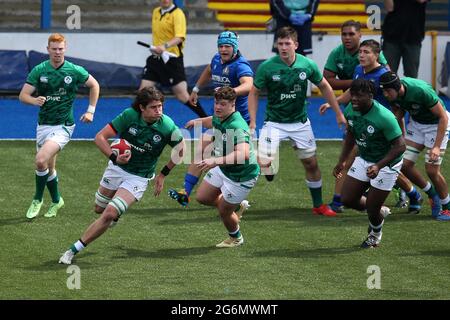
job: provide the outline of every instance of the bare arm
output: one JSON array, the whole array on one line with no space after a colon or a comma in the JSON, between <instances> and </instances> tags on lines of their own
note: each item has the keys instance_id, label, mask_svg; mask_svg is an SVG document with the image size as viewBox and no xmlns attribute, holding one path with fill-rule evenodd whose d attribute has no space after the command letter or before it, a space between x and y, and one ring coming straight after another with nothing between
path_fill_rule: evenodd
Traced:
<instances>
[{"instance_id":1,"label":"bare arm","mask_svg":"<svg viewBox=\"0 0 450 320\"><path fill-rule=\"evenodd\" d=\"M169 169L171 169L175 167L177 165L181 163L183 158L186 147L184 139L183 140L179 142L176 146L174 146L171 153L171 157L169 161L166 165Z\"/></svg>"},{"instance_id":2,"label":"bare arm","mask_svg":"<svg viewBox=\"0 0 450 320\"><path fill-rule=\"evenodd\" d=\"M95 107L98 101L100 89L99 83L97 81L94 77L90 75L88 79L85 84L90 90L89 95L89 104Z\"/></svg>"},{"instance_id":3,"label":"bare arm","mask_svg":"<svg viewBox=\"0 0 450 320\"><path fill-rule=\"evenodd\" d=\"M404 119L405 111L399 107L395 105L392 106L392 111L394 114L397 120L402 131L403 136L405 136L406 131L405 128L405 124Z\"/></svg>"},{"instance_id":4,"label":"bare arm","mask_svg":"<svg viewBox=\"0 0 450 320\"><path fill-rule=\"evenodd\" d=\"M212 116L208 116L210 117L198 118L194 119L187 122L185 126L186 129L190 129L194 127L195 126L201 125L203 127L208 128L212 128Z\"/></svg>"},{"instance_id":5,"label":"bare arm","mask_svg":"<svg viewBox=\"0 0 450 320\"><path fill-rule=\"evenodd\" d=\"M346 105L350 102L351 98L350 89L347 89L344 93L337 98L337 102L340 104L342 104Z\"/></svg>"},{"instance_id":6,"label":"bare arm","mask_svg":"<svg viewBox=\"0 0 450 320\"><path fill-rule=\"evenodd\" d=\"M244 76L239 79L240 85L234 88L233 88L237 95L239 96L243 96L248 95L250 91L253 86L253 77L248 76Z\"/></svg>"},{"instance_id":7,"label":"bare arm","mask_svg":"<svg viewBox=\"0 0 450 320\"><path fill-rule=\"evenodd\" d=\"M47 98L43 96L35 97L32 96L36 89L35 87L27 83L25 83L19 95L19 100L24 103L29 104L36 106L41 106L45 103L46 99Z\"/></svg>"},{"instance_id":8,"label":"bare arm","mask_svg":"<svg viewBox=\"0 0 450 320\"><path fill-rule=\"evenodd\" d=\"M108 124L105 127L96 134L94 141L97 146L104 155L109 158L109 157L112 153L112 151L108 139L110 139L116 136L117 135L115 131L111 126L112 125Z\"/></svg>"},{"instance_id":9,"label":"bare arm","mask_svg":"<svg viewBox=\"0 0 450 320\"><path fill-rule=\"evenodd\" d=\"M258 89L254 86L252 86L248 98L248 109L250 117L250 124L249 126L252 131L256 128L256 118L258 107L258 103L260 90Z\"/></svg>"},{"instance_id":10,"label":"bare arm","mask_svg":"<svg viewBox=\"0 0 450 320\"><path fill-rule=\"evenodd\" d=\"M225 156L221 159L220 160L224 165L235 164L241 163L249 159L250 153L250 148L248 143L243 142L238 144L234 147L234 151Z\"/></svg>"},{"instance_id":11,"label":"bare arm","mask_svg":"<svg viewBox=\"0 0 450 320\"><path fill-rule=\"evenodd\" d=\"M340 178L343 174L341 173L344 168L345 161L347 160L355 144L355 139L353 134L351 131L347 130L345 137L345 138L340 156L338 162L333 170L333 174L336 178Z\"/></svg>"},{"instance_id":12,"label":"bare arm","mask_svg":"<svg viewBox=\"0 0 450 320\"><path fill-rule=\"evenodd\" d=\"M207 65L201 74L199 78L196 83L196 85L199 89L200 88L208 83L211 79L212 74L210 65Z\"/></svg>"},{"instance_id":13,"label":"bare arm","mask_svg":"<svg viewBox=\"0 0 450 320\"><path fill-rule=\"evenodd\" d=\"M391 141L391 148L387 155L377 163L377 165L380 169L384 167L393 160L401 154L406 151L406 145L403 136L401 136Z\"/></svg>"},{"instance_id":14,"label":"bare arm","mask_svg":"<svg viewBox=\"0 0 450 320\"><path fill-rule=\"evenodd\" d=\"M444 138L445 134L447 130L448 122L448 117L446 112L440 102L437 103L437 104L430 109L432 113L438 117L439 117L438 127L434 145L432 149L430 151L430 159L433 161L437 161L440 155L440 147Z\"/></svg>"},{"instance_id":15,"label":"bare arm","mask_svg":"<svg viewBox=\"0 0 450 320\"><path fill-rule=\"evenodd\" d=\"M173 148L171 153L171 157L170 159L161 171L157 176L155 180L154 196L158 196L160 195L162 190L163 190L165 178L175 166L181 162L183 158L185 148L185 144L184 140L182 140L174 147Z\"/></svg>"},{"instance_id":16,"label":"bare arm","mask_svg":"<svg viewBox=\"0 0 450 320\"><path fill-rule=\"evenodd\" d=\"M343 114L340 109L340 108L333 91L331 87L325 78L323 78L321 82L318 85L318 86L327 102L328 102L333 110L336 114L336 120L338 124L340 127L344 125L345 126L346 125L346 121Z\"/></svg>"},{"instance_id":17,"label":"bare arm","mask_svg":"<svg viewBox=\"0 0 450 320\"><path fill-rule=\"evenodd\" d=\"M201 162L197 164L197 167L203 171L208 170L217 166L223 166L236 164L243 163L244 161L249 159L250 153L250 147L248 143L243 142L235 145L234 151L223 157L218 157L220 158L213 157L206 159L202 160Z\"/></svg>"},{"instance_id":18,"label":"bare arm","mask_svg":"<svg viewBox=\"0 0 450 320\"><path fill-rule=\"evenodd\" d=\"M164 52L163 51L167 50L167 48L173 47L178 45L184 41L184 38L179 37L175 37L171 39L164 44L163 45L155 46L155 50L154 48L153 52L159 55L160 55Z\"/></svg>"},{"instance_id":19,"label":"bare arm","mask_svg":"<svg viewBox=\"0 0 450 320\"><path fill-rule=\"evenodd\" d=\"M367 169L367 176L372 179L374 179L378 174L380 170L381 169L387 165L406 150L406 145L403 136L399 136L399 137L391 141L391 148L384 158L379 161Z\"/></svg>"},{"instance_id":20,"label":"bare arm","mask_svg":"<svg viewBox=\"0 0 450 320\"><path fill-rule=\"evenodd\" d=\"M100 87L96 79L90 75L89 75L88 79L85 83L86 86L90 89L89 92L89 106L86 112L82 115L80 119L82 122L89 123L93 121L96 105L98 101L100 89Z\"/></svg>"},{"instance_id":21,"label":"bare arm","mask_svg":"<svg viewBox=\"0 0 450 320\"><path fill-rule=\"evenodd\" d=\"M197 105L198 96L198 92L201 87L205 85L210 81L212 74L210 65L207 65L200 75L199 79L198 79L194 88L190 95L189 100L193 105Z\"/></svg>"},{"instance_id":22,"label":"bare arm","mask_svg":"<svg viewBox=\"0 0 450 320\"><path fill-rule=\"evenodd\" d=\"M329 83L333 90L346 90L351 86L352 80L343 80L339 79L336 77L336 73L333 72L328 70L324 70L323 74L325 78Z\"/></svg>"}]
</instances>

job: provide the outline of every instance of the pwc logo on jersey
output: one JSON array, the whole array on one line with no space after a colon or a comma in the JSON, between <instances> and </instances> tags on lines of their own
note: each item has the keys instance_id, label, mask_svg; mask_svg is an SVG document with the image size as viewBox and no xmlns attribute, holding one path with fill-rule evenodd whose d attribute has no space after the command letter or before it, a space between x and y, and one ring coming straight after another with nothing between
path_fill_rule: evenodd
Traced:
<instances>
[{"instance_id":1,"label":"pwc logo on jersey","mask_svg":"<svg viewBox=\"0 0 450 320\"><path fill-rule=\"evenodd\" d=\"M286 99L296 99L296 93L292 93L286 94L282 93L280 97L281 102L282 101Z\"/></svg>"},{"instance_id":2,"label":"pwc logo on jersey","mask_svg":"<svg viewBox=\"0 0 450 320\"><path fill-rule=\"evenodd\" d=\"M72 77L71 76L67 76L64 78L64 82L67 84L73 83L72 82Z\"/></svg>"},{"instance_id":3,"label":"pwc logo on jersey","mask_svg":"<svg viewBox=\"0 0 450 320\"><path fill-rule=\"evenodd\" d=\"M358 146L365 147L367 146L367 144L365 140L366 140L366 135L363 133L362 133L360 138L355 140L355 141Z\"/></svg>"},{"instance_id":4,"label":"pwc logo on jersey","mask_svg":"<svg viewBox=\"0 0 450 320\"><path fill-rule=\"evenodd\" d=\"M59 96L46 96L46 102L53 101L59 102L61 101L61 97Z\"/></svg>"},{"instance_id":5,"label":"pwc logo on jersey","mask_svg":"<svg viewBox=\"0 0 450 320\"><path fill-rule=\"evenodd\" d=\"M280 75L272 75L272 81L276 81L277 82L281 80L281 79Z\"/></svg>"}]
</instances>

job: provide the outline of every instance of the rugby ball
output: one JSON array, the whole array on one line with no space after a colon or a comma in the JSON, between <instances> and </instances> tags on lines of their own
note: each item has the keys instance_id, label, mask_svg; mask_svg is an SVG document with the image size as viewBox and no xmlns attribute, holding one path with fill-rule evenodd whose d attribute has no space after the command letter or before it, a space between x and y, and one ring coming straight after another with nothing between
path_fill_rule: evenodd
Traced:
<instances>
[{"instance_id":1,"label":"rugby ball","mask_svg":"<svg viewBox=\"0 0 450 320\"><path fill-rule=\"evenodd\" d=\"M110 144L113 153L114 153L118 156L124 154L131 154L131 146L129 142L124 139L116 139Z\"/></svg>"}]
</instances>

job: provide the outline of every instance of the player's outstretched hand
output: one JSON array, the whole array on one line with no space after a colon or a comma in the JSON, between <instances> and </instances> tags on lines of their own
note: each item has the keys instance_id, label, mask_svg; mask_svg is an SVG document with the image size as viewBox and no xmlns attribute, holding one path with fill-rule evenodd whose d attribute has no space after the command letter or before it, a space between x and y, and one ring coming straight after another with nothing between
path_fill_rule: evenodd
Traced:
<instances>
[{"instance_id":1,"label":"player's outstretched hand","mask_svg":"<svg viewBox=\"0 0 450 320\"><path fill-rule=\"evenodd\" d=\"M347 124L347 122L343 114L341 113L336 115L336 120L339 128L341 129L345 129Z\"/></svg>"},{"instance_id":2,"label":"player's outstretched hand","mask_svg":"<svg viewBox=\"0 0 450 320\"><path fill-rule=\"evenodd\" d=\"M93 122L94 114L90 112L87 112L83 114L80 118L81 121L85 123L91 123Z\"/></svg>"},{"instance_id":3,"label":"player's outstretched hand","mask_svg":"<svg viewBox=\"0 0 450 320\"><path fill-rule=\"evenodd\" d=\"M46 97L42 96L39 96L35 98L35 105L38 106L43 106L46 101Z\"/></svg>"},{"instance_id":4,"label":"player's outstretched hand","mask_svg":"<svg viewBox=\"0 0 450 320\"><path fill-rule=\"evenodd\" d=\"M185 128L188 129L192 129L195 125L195 119L191 120L190 120L185 124Z\"/></svg>"},{"instance_id":5,"label":"player's outstretched hand","mask_svg":"<svg viewBox=\"0 0 450 320\"><path fill-rule=\"evenodd\" d=\"M193 91L190 95L189 100L190 103L195 106L197 105L198 95L197 93Z\"/></svg>"},{"instance_id":6,"label":"player's outstretched hand","mask_svg":"<svg viewBox=\"0 0 450 320\"><path fill-rule=\"evenodd\" d=\"M376 178L378 174L380 169L379 169L377 165L372 165L368 167L366 173L369 178L372 179Z\"/></svg>"},{"instance_id":7,"label":"player's outstretched hand","mask_svg":"<svg viewBox=\"0 0 450 320\"><path fill-rule=\"evenodd\" d=\"M155 197L160 195L162 190L163 190L164 185L164 181L165 177L164 175L160 173L156 178L155 181L154 195Z\"/></svg>"},{"instance_id":8,"label":"player's outstretched hand","mask_svg":"<svg viewBox=\"0 0 450 320\"><path fill-rule=\"evenodd\" d=\"M198 165L197 166L200 170L205 171L209 170L217 166L217 164L214 158L208 158L210 159L205 159L196 164Z\"/></svg>"},{"instance_id":9,"label":"player's outstretched hand","mask_svg":"<svg viewBox=\"0 0 450 320\"><path fill-rule=\"evenodd\" d=\"M116 162L117 164L121 164L123 165L128 163L131 157L131 153L123 153L125 154L121 154L117 156Z\"/></svg>"},{"instance_id":10,"label":"player's outstretched hand","mask_svg":"<svg viewBox=\"0 0 450 320\"><path fill-rule=\"evenodd\" d=\"M334 167L333 172L333 176L338 179L342 177L342 172L344 168L345 164L346 163L342 163L340 162Z\"/></svg>"},{"instance_id":11,"label":"player's outstretched hand","mask_svg":"<svg viewBox=\"0 0 450 320\"><path fill-rule=\"evenodd\" d=\"M438 161L440 156L440 148L439 146L435 146L429 150L429 157L430 161L434 163Z\"/></svg>"},{"instance_id":12,"label":"player's outstretched hand","mask_svg":"<svg viewBox=\"0 0 450 320\"><path fill-rule=\"evenodd\" d=\"M326 103L322 104L319 108L319 112L321 115L326 114L324 113L328 110L327 109L331 108L330 104L329 103Z\"/></svg>"}]
</instances>

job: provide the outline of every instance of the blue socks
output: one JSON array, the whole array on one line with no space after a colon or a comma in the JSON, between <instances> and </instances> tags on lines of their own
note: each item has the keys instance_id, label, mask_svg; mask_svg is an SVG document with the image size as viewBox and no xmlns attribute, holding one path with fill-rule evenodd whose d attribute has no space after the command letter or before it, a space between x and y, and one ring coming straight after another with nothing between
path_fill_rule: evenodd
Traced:
<instances>
[{"instance_id":1,"label":"blue socks","mask_svg":"<svg viewBox=\"0 0 450 320\"><path fill-rule=\"evenodd\" d=\"M413 185L413 189L409 192L406 192L407 196L411 199L416 200L420 199L421 197L420 193L418 192L414 186Z\"/></svg>"},{"instance_id":2,"label":"blue socks","mask_svg":"<svg viewBox=\"0 0 450 320\"><path fill-rule=\"evenodd\" d=\"M184 188L188 196L190 196L190 194L192 191L192 190L198 182L199 181L199 177L194 176L186 172L184 184Z\"/></svg>"},{"instance_id":3,"label":"blue socks","mask_svg":"<svg viewBox=\"0 0 450 320\"><path fill-rule=\"evenodd\" d=\"M341 206L343 205L341 199L341 195L334 194L332 202L334 204L337 206Z\"/></svg>"}]
</instances>

